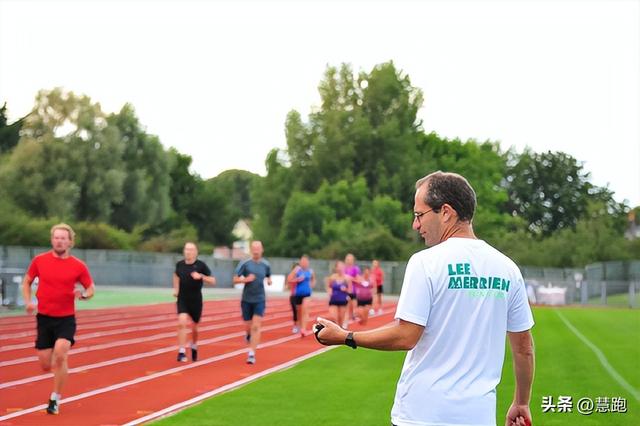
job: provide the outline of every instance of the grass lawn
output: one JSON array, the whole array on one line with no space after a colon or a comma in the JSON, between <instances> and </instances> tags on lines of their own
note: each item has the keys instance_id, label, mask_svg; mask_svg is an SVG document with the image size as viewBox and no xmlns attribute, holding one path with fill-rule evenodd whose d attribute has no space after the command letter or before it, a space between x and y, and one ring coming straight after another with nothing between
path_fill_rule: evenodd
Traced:
<instances>
[{"instance_id":1,"label":"grass lawn","mask_svg":"<svg viewBox=\"0 0 640 426\"><path fill-rule=\"evenodd\" d=\"M405 354L339 348L306 361L288 370L271 375L231 392L217 396L198 405L155 423L159 425L210 425L214 426L248 424L256 426L319 425L389 425L389 416L396 384ZM537 425L603 425L630 426L640 424L640 403L608 374L592 350L565 325L554 308L535 308L534 315L537 323L534 329L537 359L537 369L531 405L534 421ZM600 349L611 365L636 391L640 391L640 310L593 308L558 308L559 312L588 339ZM597 413L587 416L576 413L575 403L582 397L624 397L627 401L627 413ZM514 386L510 352L507 351L502 381L498 388L497 424L504 424L503 417L511 401ZM555 401L560 395L573 397L574 413L542 413L541 407L542 396L552 395Z\"/></svg>"},{"instance_id":2,"label":"grass lawn","mask_svg":"<svg viewBox=\"0 0 640 426\"><path fill-rule=\"evenodd\" d=\"M630 299L628 293L623 293L619 294L613 295L607 297L607 305L615 307L630 307ZM640 307L640 293L635 293L635 303L634 307Z\"/></svg>"}]
</instances>

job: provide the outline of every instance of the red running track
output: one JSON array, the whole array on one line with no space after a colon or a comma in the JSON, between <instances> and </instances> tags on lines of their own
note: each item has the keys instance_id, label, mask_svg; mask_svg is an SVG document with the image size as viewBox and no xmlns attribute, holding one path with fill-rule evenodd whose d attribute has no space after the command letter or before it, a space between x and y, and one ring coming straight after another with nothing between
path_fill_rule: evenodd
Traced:
<instances>
[{"instance_id":1,"label":"red running track","mask_svg":"<svg viewBox=\"0 0 640 426\"><path fill-rule=\"evenodd\" d=\"M52 374L41 372L33 345L35 334L35 318L27 316L0 318L0 425L96 425L137 424L195 403L198 398L224 391L321 352L325 349L310 336L304 338L291 334L291 314L288 298L270 298L263 322L262 342L258 350L256 365L247 365L244 324L240 318L239 300L206 301L199 329L199 362L180 363L176 362L176 320L175 305L171 303L145 306L78 311L76 343L70 353L69 362L70 373L57 416L47 415L44 410L52 385ZM396 305L386 304L382 315L371 318L367 328L376 327L391 321ZM310 304L312 316L327 315L327 302L323 299L313 299ZM352 329L363 329L355 324Z\"/></svg>"}]
</instances>

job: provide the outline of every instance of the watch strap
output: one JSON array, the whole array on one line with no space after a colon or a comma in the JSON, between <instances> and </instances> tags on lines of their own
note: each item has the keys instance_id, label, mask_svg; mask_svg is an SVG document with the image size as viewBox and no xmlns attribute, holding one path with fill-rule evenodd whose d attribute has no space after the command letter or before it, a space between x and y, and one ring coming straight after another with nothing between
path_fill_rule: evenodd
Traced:
<instances>
[{"instance_id":1,"label":"watch strap","mask_svg":"<svg viewBox=\"0 0 640 426\"><path fill-rule=\"evenodd\" d=\"M345 345L346 345L354 349L358 348L357 347L357 345L354 339L353 332L349 332L345 340Z\"/></svg>"}]
</instances>

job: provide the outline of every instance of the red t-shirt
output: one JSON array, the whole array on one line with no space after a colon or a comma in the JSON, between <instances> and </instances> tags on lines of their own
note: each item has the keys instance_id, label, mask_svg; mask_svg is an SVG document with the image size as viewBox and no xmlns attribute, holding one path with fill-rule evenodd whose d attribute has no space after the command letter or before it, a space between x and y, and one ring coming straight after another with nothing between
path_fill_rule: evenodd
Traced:
<instances>
[{"instance_id":1,"label":"red t-shirt","mask_svg":"<svg viewBox=\"0 0 640 426\"><path fill-rule=\"evenodd\" d=\"M376 284L378 287L383 285L384 279L384 272L382 268L378 267L372 269L372 274L374 275Z\"/></svg>"},{"instance_id":2,"label":"red t-shirt","mask_svg":"<svg viewBox=\"0 0 640 426\"><path fill-rule=\"evenodd\" d=\"M38 300L38 312L45 315L56 317L75 315L75 299L74 294L75 284L79 282L87 289L93 281L86 265L76 257L58 258L50 251L35 257L32 261L27 273L32 279L39 277L39 282L36 296Z\"/></svg>"}]
</instances>

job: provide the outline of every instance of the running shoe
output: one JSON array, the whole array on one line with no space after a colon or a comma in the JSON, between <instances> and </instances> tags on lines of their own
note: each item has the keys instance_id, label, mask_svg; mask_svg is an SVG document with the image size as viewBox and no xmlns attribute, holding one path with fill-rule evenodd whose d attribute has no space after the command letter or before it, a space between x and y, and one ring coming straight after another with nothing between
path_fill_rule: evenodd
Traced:
<instances>
[{"instance_id":1,"label":"running shoe","mask_svg":"<svg viewBox=\"0 0 640 426\"><path fill-rule=\"evenodd\" d=\"M187 362L187 358L185 353L183 353L179 352L177 357L177 361L180 362Z\"/></svg>"},{"instance_id":2,"label":"running shoe","mask_svg":"<svg viewBox=\"0 0 640 426\"><path fill-rule=\"evenodd\" d=\"M300 329L296 326L295 325L292 329L292 334L296 334L300 332Z\"/></svg>"},{"instance_id":3,"label":"running shoe","mask_svg":"<svg viewBox=\"0 0 640 426\"><path fill-rule=\"evenodd\" d=\"M252 365L256 363L256 359L255 355L251 354L249 354L247 358L246 364L247 363Z\"/></svg>"},{"instance_id":4,"label":"running shoe","mask_svg":"<svg viewBox=\"0 0 640 426\"><path fill-rule=\"evenodd\" d=\"M198 353L197 349L191 348L191 357L192 361L196 362L198 357Z\"/></svg>"},{"instance_id":5,"label":"running shoe","mask_svg":"<svg viewBox=\"0 0 640 426\"><path fill-rule=\"evenodd\" d=\"M49 414L56 415L59 413L58 405L58 401L56 400L49 400L47 410L46 408L46 412Z\"/></svg>"}]
</instances>

